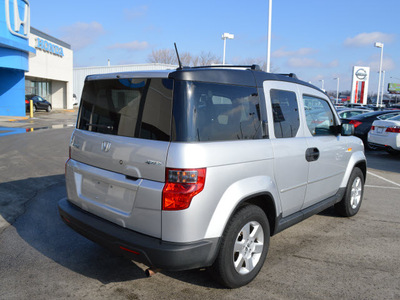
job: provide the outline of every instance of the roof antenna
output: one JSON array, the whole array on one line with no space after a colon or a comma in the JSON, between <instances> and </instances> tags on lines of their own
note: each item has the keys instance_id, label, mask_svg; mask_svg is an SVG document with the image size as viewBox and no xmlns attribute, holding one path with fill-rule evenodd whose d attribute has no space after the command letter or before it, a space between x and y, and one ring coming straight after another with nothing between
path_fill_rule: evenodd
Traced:
<instances>
[{"instance_id":1,"label":"roof antenna","mask_svg":"<svg viewBox=\"0 0 400 300\"><path fill-rule=\"evenodd\" d=\"M182 69L182 63L181 63L178 51L176 44L177 43L174 43L175 49L176 52L179 65L179 68L177 69Z\"/></svg>"}]
</instances>

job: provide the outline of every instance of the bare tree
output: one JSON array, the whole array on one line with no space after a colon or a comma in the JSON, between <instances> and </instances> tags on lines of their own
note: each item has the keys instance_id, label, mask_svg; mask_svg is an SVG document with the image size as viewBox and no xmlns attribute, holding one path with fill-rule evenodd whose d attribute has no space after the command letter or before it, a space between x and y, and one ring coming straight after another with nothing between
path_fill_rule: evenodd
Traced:
<instances>
[{"instance_id":1,"label":"bare tree","mask_svg":"<svg viewBox=\"0 0 400 300\"><path fill-rule=\"evenodd\" d=\"M222 62L221 58L210 52L207 53L207 52L202 51L200 55L196 56L192 59L192 62L193 66L209 66L215 64L222 64Z\"/></svg>"},{"instance_id":2,"label":"bare tree","mask_svg":"<svg viewBox=\"0 0 400 300\"><path fill-rule=\"evenodd\" d=\"M192 61L192 55L188 52L184 52L179 54L180 58L181 61L183 66L190 66Z\"/></svg>"},{"instance_id":3,"label":"bare tree","mask_svg":"<svg viewBox=\"0 0 400 300\"><path fill-rule=\"evenodd\" d=\"M158 50L153 50L151 54L148 55L148 62L153 63L158 63L171 64L175 65L178 63L175 51L171 49L162 49Z\"/></svg>"}]
</instances>

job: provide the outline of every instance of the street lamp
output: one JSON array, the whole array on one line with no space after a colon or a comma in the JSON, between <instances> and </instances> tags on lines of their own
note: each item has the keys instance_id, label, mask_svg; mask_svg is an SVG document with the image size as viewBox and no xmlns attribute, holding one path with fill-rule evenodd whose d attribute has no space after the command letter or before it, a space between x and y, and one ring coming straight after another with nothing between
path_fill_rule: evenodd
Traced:
<instances>
[{"instance_id":1,"label":"street lamp","mask_svg":"<svg viewBox=\"0 0 400 300\"><path fill-rule=\"evenodd\" d=\"M339 92L339 83L340 79L341 78L337 77L333 79L337 80L337 91L336 104L338 104L339 100L339 96L338 98Z\"/></svg>"},{"instance_id":2,"label":"street lamp","mask_svg":"<svg viewBox=\"0 0 400 300\"><path fill-rule=\"evenodd\" d=\"M382 82L381 89L381 102L383 102L384 93L385 77L385 70L381 71L383 72Z\"/></svg>"},{"instance_id":3,"label":"street lamp","mask_svg":"<svg viewBox=\"0 0 400 300\"><path fill-rule=\"evenodd\" d=\"M321 84L322 87L320 88L324 91L325 91L324 88L324 79L320 79L322 80L318 80L322 82L322 86Z\"/></svg>"},{"instance_id":4,"label":"street lamp","mask_svg":"<svg viewBox=\"0 0 400 300\"><path fill-rule=\"evenodd\" d=\"M271 40L271 30L272 12L272 0L269 0L269 12L268 21L268 25L267 50L267 59L266 72L270 72L270 58Z\"/></svg>"},{"instance_id":5,"label":"street lamp","mask_svg":"<svg viewBox=\"0 0 400 300\"><path fill-rule=\"evenodd\" d=\"M383 50L384 44L380 42L375 42L374 46L378 48L381 48L380 62L379 75L378 85L377 98L377 108L379 105L380 100L379 102L380 96L379 98L380 93L381 79L382 68L383 56Z\"/></svg>"},{"instance_id":6,"label":"street lamp","mask_svg":"<svg viewBox=\"0 0 400 300\"><path fill-rule=\"evenodd\" d=\"M224 33L222 36L222 38L224 41L223 59L223 64L225 64L225 60L226 46L226 39L234 39L234 34Z\"/></svg>"}]
</instances>

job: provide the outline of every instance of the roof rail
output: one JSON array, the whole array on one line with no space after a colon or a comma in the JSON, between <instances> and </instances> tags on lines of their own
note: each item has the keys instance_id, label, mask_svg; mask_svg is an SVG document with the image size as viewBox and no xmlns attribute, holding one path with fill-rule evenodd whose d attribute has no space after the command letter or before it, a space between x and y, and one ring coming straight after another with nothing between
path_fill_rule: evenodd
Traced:
<instances>
[{"instance_id":1,"label":"roof rail","mask_svg":"<svg viewBox=\"0 0 400 300\"><path fill-rule=\"evenodd\" d=\"M297 75L294 73L290 73L286 74L275 74L278 75L286 76L291 78L298 79Z\"/></svg>"},{"instance_id":2,"label":"roof rail","mask_svg":"<svg viewBox=\"0 0 400 300\"><path fill-rule=\"evenodd\" d=\"M254 64L252 65L217 65L201 66L189 67L192 68L247 68L253 70L260 71L261 69L259 65Z\"/></svg>"}]
</instances>

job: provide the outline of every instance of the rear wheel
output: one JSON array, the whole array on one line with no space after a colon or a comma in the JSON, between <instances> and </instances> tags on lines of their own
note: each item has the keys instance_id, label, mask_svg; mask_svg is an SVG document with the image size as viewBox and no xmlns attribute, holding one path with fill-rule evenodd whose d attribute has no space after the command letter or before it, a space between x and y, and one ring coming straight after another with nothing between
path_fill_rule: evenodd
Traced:
<instances>
[{"instance_id":1,"label":"rear wheel","mask_svg":"<svg viewBox=\"0 0 400 300\"><path fill-rule=\"evenodd\" d=\"M36 112L37 109L35 105L33 105L33 112Z\"/></svg>"},{"instance_id":2,"label":"rear wheel","mask_svg":"<svg viewBox=\"0 0 400 300\"><path fill-rule=\"evenodd\" d=\"M264 263L268 251L270 235L269 223L264 211L259 207L252 205L246 205L238 210L229 221L222 238L220 249L216 260L210 270L214 278L226 287L235 288L245 285L251 281L256 277Z\"/></svg>"},{"instance_id":3,"label":"rear wheel","mask_svg":"<svg viewBox=\"0 0 400 300\"><path fill-rule=\"evenodd\" d=\"M356 167L353 170L350 176L343 199L335 205L335 208L338 213L343 216L348 217L354 216L359 211L361 204L363 196L364 188L364 175L360 169Z\"/></svg>"}]
</instances>

